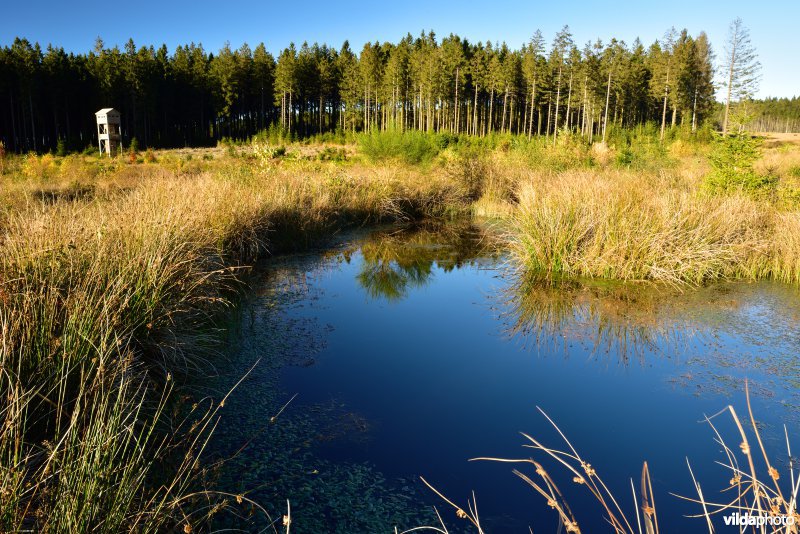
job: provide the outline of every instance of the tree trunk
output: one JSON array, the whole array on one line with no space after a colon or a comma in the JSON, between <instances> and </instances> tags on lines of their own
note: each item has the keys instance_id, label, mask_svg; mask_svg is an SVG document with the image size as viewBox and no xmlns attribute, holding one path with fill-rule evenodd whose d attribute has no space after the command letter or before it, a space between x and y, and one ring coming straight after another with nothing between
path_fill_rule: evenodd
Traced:
<instances>
[{"instance_id":1,"label":"tree trunk","mask_svg":"<svg viewBox=\"0 0 800 534\"><path fill-rule=\"evenodd\" d=\"M476 82L475 87L474 103L473 112L473 130L472 132L474 136L477 133L478 123L478 94L479 86Z\"/></svg>"},{"instance_id":2,"label":"tree trunk","mask_svg":"<svg viewBox=\"0 0 800 534\"><path fill-rule=\"evenodd\" d=\"M670 68L668 67L665 86L665 90L663 103L662 118L661 130L660 135L660 140L663 141L664 139L667 108L667 102L668 100L669 88Z\"/></svg>"},{"instance_id":3,"label":"tree trunk","mask_svg":"<svg viewBox=\"0 0 800 534\"><path fill-rule=\"evenodd\" d=\"M488 133L491 134L493 129L493 111L494 89L494 84L491 89L490 95L490 99L488 125Z\"/></svg>"},{"instance_id":4,"label":"tree trunk","mask_svg":"<svg viewBox=\"0 0 800 534\"><path fill-rule=\"evenodd\" d=\"M456 74L455 97L454 117L455 121L455 133L458 134L459 132L459 97L458 93L459 85L459 69L457 66Z\"/></svg>"},{"instance_id":5,"label":"tree trunk","mask_svg":"<svg viewBox=\"0 0 800 534\"><path fill-rule=\"evenodd\" d=\"M37 144L35 124L34 117L32 102L32 97L29 92L29 105L31 125L32 131L33 149L36 153L37 149Z\"/></svg>"},{"instance_id":6,"label":"tree trunk","mask_svg":"<svg viewBox=\"0 0 800 534\"><path fill-rule=\"evenodd\" d=\"M13 95L11 90L9 90L9 99L10 109L12 128L14 151L19 151L18 137L16 128L15 113L13 102Z\"/></svg>"},{"instance_id":7,"label":"tree trunk","mask_svg":"<svg viewBox=\"0 0 800 534\"><path fill-rule=\"evenodd\" d=\"M542 121L542 112L541 107L540 105L537 109L538 113L537 114L537 137L541 137Z\"/></svg>"},{"instance_id":8,"label":"tree trunk","mask_svg":"<svg viewBox=\"0 0 800 534\"><path fill-rule=\"evenodd\" d=\"M566 113L566 127L568 131L571 126L571 100L573 80L573 74L571 68L568 90L568 101Z\"/></svg>"},{"instance_id":9,"label":"tree trunk","mask_svg":"<svg viewBox=\"0 0 800 534\"><path fill-rule=\"evenodd\" d=\"M557 81L557 96L555 104L554 123L554 130L553 132L554 136L553 145L555 146L557 141L558 121L558 117L560 97L561 80L562 72L562 67L560 64L559 71ZM548 126L550 121L548 116Z\"/></svg>"},{"instance_id":10,"label":"tree trunk","mask_svg":"<svg viewBox=\"0 0 800 534\"><path fill-rule=\"evenodd\" d=\"M523 131L527 136L528 130L528 117L529 103L526 97L525 102L525 106L523 120L522 125L523 123Z\"/></svg>"},{"instance_id":11,"label":"tree trunk","mask_svg":"<svg viewBox=\"0 0 800 534\"><path fill-rule=\"evenodd\" d=\"M586 115L588 103L587 85L588 81L588 76L585 76L584 83L584 90L582 108L582 118L581 131L582 135L586 136L588 132L587 131L587 120Z\"/></svg>"},{"instance_id":12,"label":"tree trunk","mask_svg":"<svg viewBox=\"0 0 800 534\"><path fill-rule=\"evenodd\" d=\"M546 129L546 137L549 138L550 129L551 121L551 113L552 103L548 102L547 120Z\"/></svg>"},{"instance_id":13,"label":"tree trunk","mask_svg":"<svg viewBox=\"0 0 800 534\"><path fill-rule=\"evenodd\" d=\"M529 118L528 135L529 140L532 135L533 117L533 113L535 104L536 82L536 78L534 77L533 81L531 97L530 105L531 111Z\"/></svg>"},{"instance_id":14,"label":"tree trunk","mask_svg":"<svg viewBox=\"0 0 800 534\"><path fill-rule=\"evenodd\" d=\"M734 33L731 43L732 48L731 52L730 63L728 71L728 79L723 128L723 136L727 135L729 115L730 102L732 94L732 83L734 75L734 71L736 55L736 45L738 33L738 26L735 26Z\"/></svg>"},{"instance_id":15,"label":"tree trunk","mask_svg":"<svg viewBox=\"0 0 800 534\"><path fill-rule=\"evenodd\" d=\"M605 109L604 120L602 134L602 142L605 143L606 139L608 118L610 98L610 90L612 77L611 70L609 68L609 72L607 84L607 91Z\"/></svg>"},{"instance_id":16,"label":"tree trunk","mask_svg":"<svg viewBox=\"0 0 800 534\"><path fill-rule=\"evenodd\" d=\"M508 129L509 133L513 132L514 130L515 119L514 108L515 99L513 95L512 94L511 99L509 111L509 122Z\"/></svg>"},{"instance_id":17,"label":"tree trunk","mask_svg":"<svg viewBox=\"0 0 800 534\"><path fill-rule=\"evenodd\" d=\"M508 87L507 85L504 94L502 114L501 125L501 133L505 133L506 121L506 114L508 95Z\"/></svg>"}]
</instances>

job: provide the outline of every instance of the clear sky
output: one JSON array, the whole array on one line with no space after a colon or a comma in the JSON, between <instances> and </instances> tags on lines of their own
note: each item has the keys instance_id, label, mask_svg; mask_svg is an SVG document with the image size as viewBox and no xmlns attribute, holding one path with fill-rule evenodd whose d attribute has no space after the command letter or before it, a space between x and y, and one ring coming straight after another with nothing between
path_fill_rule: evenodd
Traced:
<instances>
[{"instance_id":1,"label":"clear sky","mask_svg":"<svg viewBox=\"0 0 800 534\"><path fill-rule=\"evenodd\" d=\"M0 45L9 45L17 35L42 44L53 43L74 52L87 52L99 35L108 46L123 45L131 36L137 45L166 43L171 52L177 44L200 42L210 51L215 51L228 40L234 48L246 42L252 46L263 41L273 54L292 42L325 42L338 48L346 38L357 51L367 41L397 41L408 32L418 35L421 30L433 30L440 37L454 32L472 41L504 41L516 49L537 29L541 29L549 43L561 26L568 24L579 46L590 40L616 37L630 43L637 35L647 44L661 37L669 27L686 28L694 35L705 30L717 54L721 58L729 21L739 15L749 29L763 67L760 97L800 95L800 52L797 48L800 16L800 0L746 1L671 0L659 2L639 1L626 2L584 0L562 1L456 1L414 0L357 2L353 0L332 1L314 0L175 1L161 0L116 1L10 0L0 9Z\"/></svg>"}]
</instances>

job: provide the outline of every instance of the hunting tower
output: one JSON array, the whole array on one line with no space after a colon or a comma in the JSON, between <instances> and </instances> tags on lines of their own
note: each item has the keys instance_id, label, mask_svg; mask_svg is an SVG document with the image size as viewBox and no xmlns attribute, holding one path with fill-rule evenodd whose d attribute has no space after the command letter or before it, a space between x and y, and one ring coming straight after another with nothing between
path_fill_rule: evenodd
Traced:
<instances>
[{"instance_id":1,"label":"hunting tower","mask_svg":"<svg viewBox=\"0 0 800 534\"><path fill-rule=\"evenodd\" d=\"M120 134L120 113L116 110L112 108L104 108L96 112L99 148L101 156L105 154L109 155L109 157L118 153L120 148L121 135Z\"/></svg>"}]
</instances>

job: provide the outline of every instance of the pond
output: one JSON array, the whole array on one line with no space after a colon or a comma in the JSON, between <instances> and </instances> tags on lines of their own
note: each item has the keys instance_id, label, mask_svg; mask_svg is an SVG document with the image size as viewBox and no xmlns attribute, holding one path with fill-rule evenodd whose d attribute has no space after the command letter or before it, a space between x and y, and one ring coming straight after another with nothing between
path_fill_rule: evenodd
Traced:
<instances>
[{"instance_id":1,"label":"pond","mask_svg":"<svg viewBox=\"0 0 800 534\"><path fill-rule=\"evenodd\" d=\"M451 532L469 531L467 522L420 481L421 476L464 509L474 494L486 532L558 531L558 516L535 490L511 472L515 468L536 479L533 465L468 460L478 457L537 459L554 479L584 531L611 531L596 500L543 452L523 447L532 444L520 432L561 450L568 448L538 407L550 417L606 483L631 521L635 522L632 483L639 503L642 463L648 462L661 532L703 531L704 520L683 517L700 512L700 506L674 496L697 497L686 459L708 499L722 503L731 473L717 463L726 459L710 425L702 420L732 403L747 424L744 384L748 379L753 409L767 450L783 474L788 467L783 425L797 445L800 316L797 289L777 284L721 284L696 290L586 281L551 285L517 280L488 231L468 222L359 230L340 236L325 250L275 257L257 268L252 293L242 302L219 378L204 385L212 390L230 385L257 364L228 401L211 448L212 456L230 458L221 468L218 484L234 493L244 492L280 516L288 498L292 506L292 532L390 532L438 522L431 508L436 505ZM740 440L728 414L722 414L713 421L730 447L737 450Z\"/></svg>"}]
</instances>

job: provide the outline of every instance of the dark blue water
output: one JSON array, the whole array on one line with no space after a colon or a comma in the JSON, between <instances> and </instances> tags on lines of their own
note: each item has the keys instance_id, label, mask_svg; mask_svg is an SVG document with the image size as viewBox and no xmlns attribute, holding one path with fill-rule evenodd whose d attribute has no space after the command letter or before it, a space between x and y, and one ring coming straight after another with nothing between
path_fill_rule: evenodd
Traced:
<instances>
[{"instance_id":1,"label":"dark blue water","mask_svg":"<svg viewBox=\"0 0 800 534\"><path fill-rule=\"evenodd\" d=\"M557 531L558 517L537 493L511 472L514 466L536 479L532 465L468 461L474 457L533 458L542 463L557 484L585 532L611 531L597 502L545 453L527 448L521 431L557 449L568 448L536 407L545 411L608 485L636 530L631 478L639 495L642 463L650 465L661 532L704 531L704 521L682 517L701 510L670 493L696 497L687 465L687 457L706 495L718 499L731 474L713 462L725 459L709 425L699 421L732 403L746 419L744 383L750 381L754 409L768 449L781 469L785 469L784 423L797 438L799 310L796 290L775 284L727 284L693 291L585 283L549 287L531 284L520 287L480 228L464 225L384 230L347 235L328 251L272 259L258 275L258 291L243 305L242 326L231 347L231 376L261 357L261 365L236 393L219 433L220 455L247 445L226 468L227 481L278 508L278 494L291 500L295 516L292 532L337 531L343 532L403 530L433 520L429 507L437 506L452 532L466 527L449 506L418 482L420 475L465 509L473 491L486 532ZM728 415L714 419L734 450L740 442ZM267 422L296 392L297 396L272 425Z\"/></svg>"}]
</instances>

